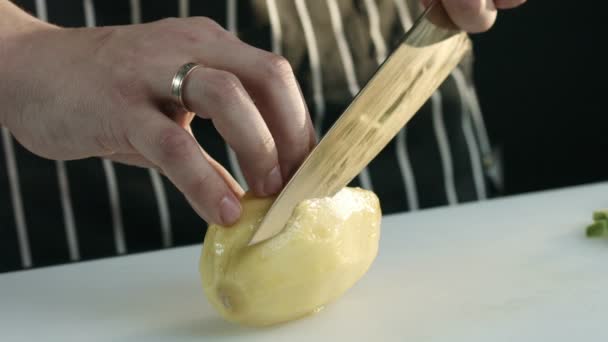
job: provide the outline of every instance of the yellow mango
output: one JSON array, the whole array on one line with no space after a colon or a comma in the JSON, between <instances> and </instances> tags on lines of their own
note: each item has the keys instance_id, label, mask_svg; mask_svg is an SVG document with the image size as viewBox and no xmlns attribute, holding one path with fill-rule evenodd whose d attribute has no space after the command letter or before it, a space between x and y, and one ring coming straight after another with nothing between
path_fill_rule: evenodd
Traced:
<instances>
[{"instance_id":1,"label":"yellow mango","mask_svg":"<svg viewBox=\"0 0 608 342\"><path fill-rule=\"evenodd\" d=\"M306 200L297 205L282 232L270 239L252 246L246 246L254 231L272 203L273 199L261 199L246 195L242 201L243 214L239 222L230 227L211 225L207 230L200 260L200 270L204 291L211 304L226 320L252 326L264 326L292 320L319 311L323 306L339 297L350 288L366 273L377 254L380 231L381 213L378 197L372 192L356 188L345 188L332 197Z\"/></svg>"}]
</instances>

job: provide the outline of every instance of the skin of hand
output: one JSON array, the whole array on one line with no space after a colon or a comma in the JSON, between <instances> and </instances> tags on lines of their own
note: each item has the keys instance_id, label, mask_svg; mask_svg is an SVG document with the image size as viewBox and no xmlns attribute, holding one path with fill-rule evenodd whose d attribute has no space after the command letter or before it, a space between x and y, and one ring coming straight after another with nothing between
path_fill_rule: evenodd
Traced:
<instances>
[{"instance_id":1,"label":"skin of hand","mask_svg":"<svg viewBox=\"0 0 608 342\"><path fill-rule=\"evenodd\" d=\"M195 115L178 108L170 96L171 79L182 64L193 61L204 65L190 73L184 86L184 103L200 116L211 120L222 136L235 152L249 186L256 195L265 196L276 193L314 146L315 137L308 111L290 65L284 58L243 43L212 20L200 17L182 19L167 19L148 24L95 28L65 29L30 19L17 34L0 36L0 104L0 121L25 148L41 157L57 160L70 160L91 157L102 157L137 166L158 168L183 193L197 213L208 222L230 225L239 218L241 210L238 199L244 192L225 169L205 152L191 134L190 123ZM11 5L0 0L0 18L10 15Z\"/></svg>"},{"instance_id":2,"label":"skin of hand","mask_svg":"<svg viewBox=\"0 0 608 342\"><path fill-rule=\"evenodd\" d=\"M526 2L526 0L442 0L442 4L448 14L456 26L460 27L461 29L470 33L478 33L487 31L492 27L496 20L498 10L502 10L514 8L519 6ZM432 0L422 0L424 5L428 5Z\"/></svg>"},{"instance_id":3,"label":"skin of hand","mask_svg":"<svg viewBox=\"0 0 608 342\"><path fill-rule=\"evenodd\" d=\"M190 124L195 116L211 120L221 135L236 153L249 186L256 195L265 196L277 193L316 143L310 117L297 82L289 64L283 57L249 46L208 18L167 19L147 24L94 28L66 29L41 22L27 15L6 0L0 0L0 110L0 124L8 128L18 141L30 151L44 158L59 160L101 157L136 166L156 168L171 180L185 196L196 212L208 222L226 226L235 222L242 212L238 199L244 192L226 170L203 150L192 134ZM469 32L487 31L495 22L497 10L516 7L526 0L444 0L443 5L455 24ZM170 96L170 82L177 69L186 62L196 62L204 65L191 73L184 85L184 101L197 115L178 108Z\"/></svg>"}]
</instances>

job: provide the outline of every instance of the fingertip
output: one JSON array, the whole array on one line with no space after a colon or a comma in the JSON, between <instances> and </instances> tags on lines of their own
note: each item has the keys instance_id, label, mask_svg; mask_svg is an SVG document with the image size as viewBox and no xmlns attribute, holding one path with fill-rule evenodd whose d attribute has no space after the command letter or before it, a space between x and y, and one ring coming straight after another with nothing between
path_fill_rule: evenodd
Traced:
<instances>
[{"instance_id":1,"label":"fingertip","mask_svg":"<svg viewBox=\"0 0 608 342\"><path fill-rule=\"evenodd\" d=\"M239 219L241 215L242 209L240 203L234 194L231 193L224 196L221 200L219 206L220 219L220 223L224 226L230 226L236 223Z\"/></svg>"},{"instance_id":2,"label":"fingertip","mask_svg":"<svg viewBox=\"0 0 608 342\"><path fill-rule=\"evenodd\" d=\"M497 9L503 10L512 9L519 6L523 5L527 1L525 0L494 0L495 5Z\"/></svg>"},{"instance_id":3,"label":"fingertip","mask_svg":"<svg viewBox=\"0 0 608 342\"><path fill-rule=\"evenodd\" d=\"M248 184L252 184L251 190L254 195L258 197L265 197L274 195L282 189L283 185L283 177L281 171L281 167L277 164L269 171L265 174L256 177L252 176L246 176Z\"/></svg>"},{"instance_id":4,"label":"fingertip","mask_svg":"<svg viewBox=\"0 0 608 342\"><path fill-rule=\"evenodd\" d=\"M442 2L445 9L454 23L463 30L470 33L479 33L487 31L492 27L495 22L497 15L497 10L493 0L451 0Z\"/></svg>"},{"instance_id":5,"label":"fingertip","mask_svg":"<svg viewBox=\"0 0 608 342\"><path fill-rule=\"evenodd\" d=\"M473 34L486 32L490 30L493 26L496 21L497 16L497 12L495 11L486 14L474 23L467 24L462 28L469 33Z\"/></svg>"}]
</instances>

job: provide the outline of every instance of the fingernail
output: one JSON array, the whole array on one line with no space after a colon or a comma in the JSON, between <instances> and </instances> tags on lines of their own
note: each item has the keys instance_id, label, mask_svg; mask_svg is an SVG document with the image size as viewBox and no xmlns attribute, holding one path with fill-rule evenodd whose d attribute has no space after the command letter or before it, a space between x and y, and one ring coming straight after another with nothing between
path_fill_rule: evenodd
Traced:
<instances>
[{"instance_id":1,"label":"fingernail","mask_svg":"<svg viewBox=\"0 0 608 342\"><path fill-rule=\"evenodd\" d=\"M275 194L280 191L283 184L282 178L279 166L275 166L267 175L264 181L264 186L263 190L265 195L271 195Z\"/></svg>"},{"instance_id":2,"label":"fingernail","mask_svg":"<svg viewBox=\"0 0 608 342\"><path fill-rule=\"evenodd\" d=\"M239 218L241 214L241 208L240 204L236 198L232 195L227 195L222 198L220 205L220 216L223 225L231 225L235 223Z\"/></svg>"}]
</instances>

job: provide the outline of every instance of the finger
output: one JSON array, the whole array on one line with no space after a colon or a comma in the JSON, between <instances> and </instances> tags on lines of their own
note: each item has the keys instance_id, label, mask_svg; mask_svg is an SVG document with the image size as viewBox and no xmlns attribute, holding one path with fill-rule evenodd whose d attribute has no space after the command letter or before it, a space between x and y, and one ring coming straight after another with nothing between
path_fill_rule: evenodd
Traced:
<instances>
[{"instance_id":1,"label":"finger","mask_svg":"<svg viewBox=\"0 0 608 342\"><path fill-rule=\"evenodd\" d=\"M283 183L279 166L277 149L272 135L260 113L237 77L229 72L204 67L193 70L184 87L184 100L188 108L198 113L205 113L213 122L218 131L235 152L248 183L255 194L261 196L268 196L277 193L281 188Z\"/></svg>"},{"instance_id":2,"label":"finger","mask_svg":"<svg viewBox=\"0 0 608 342\"><path fill-rule=\"evenodd\" d=\"M307 126L309 131L308 136L309 136L308 145L308 152L312 151L316 145L319 137L317 137L316 131L311 119L310 112L307 105L305 101L304 100L304 104L306 111ZM300 95L303 99L305 97L301 91L301 88L297 87L300 92ZM293 173L295 173L295 170L293 170Z\"/></svg>"},{"instance_id":3,"label":"finger","mask_svg":"<svg viewBox=\"0 0 608 342\"><path fill-rule=\"evenodd\" d=\"M200 150L208 161L224 179L228 185L236 195L240 198L244 195L244 191L240 185L224 167L212 157L199 145ZM185 129L188 133L196 139L192 131L191 126L186 126Z\"/></svg>"},{"instance_id":4,"label":"finger","mask_svg":"<svg viewBox=\"0 0 608 342\"><path fill-rule=\"evenodd\" d=\"M202 153L204 154L207 160L215 169L222 177L234 193L240 198L244 196L244 191L240 185L232 176L222 165L209 155L201 148Z\"/></svg>"},{"instance_id":5,"label":"finger","mask_svg":"<svg viewBox=\"0 0 608 342\"><path fill-rule=\"evenodd\" d=\"M277 148L282 175L284 180L288 179L310 151L310 142L314 133L310 116L298 84L288 61L282 57L237 41L222 41L212 42L208 48L197 50L203 60L211 67L231 72L238 77L254 100L272 135Z\"/></svg>"},{"instance_id":6,"label":"finger","mask_svg":"<svg viewBox=\"0 0 608 342\"><path fill-rule=\"evenodd\" d=\"M317 144L319 137L317 137L316 132L313 126L311 124L310 130L310 134L309 132L310 137L309 142L309 150L312 151Z\"/></svg>"},{"instance_id":7,"label":"finger","mask_svg":"<svg viewBox=\"0 0 608 342\"><path fill-rule=\"evenodd\" d=\"M236 196L217 171L207 160L201 152L200 147L193 137L185 130L173 122L163 114L152 109L133 114L133 126L128 129L127 137L134 148L153 164L158 165L169 179L185 196L196 212L208 222L230 225L237 221L241 213L241 206Z\"/></svg>"},{"instance_id":8,"label":"finger","mask_svg":"<svg viewBox=\"0 0 608 342\"><path fill-rule=\"evenodd\" d=\"M147 160L140 155L136 154L115 154L105 158L113 161L127 165L149 169L153 169L164 175L163 171L158 167ZM238 183L223 166L210 156L201 148L201 151L208 161L224 179L233 192L240 198L244 195L244 192Z\"/></svg>"},{"instance_id":9,"label":"finger","mask_svg":"<svg viewBox=\"0 0 608 342\"><path fill-rule=\"evenodd\" d=\"M497 9L501 9L502 10L507 9L511 9L519 6L525 3L527 1L525 0L494 0L495 5Z\"/></svg>"},{"instance_id":10,"label":"finger","mask_svg":"<svg viewBox=\"0 0 608 342\"><path fill-rule=\"evenodd\" d=\"M170 119L180 126L186 128L184 127L189 127L196 114L188 111L174 103L168 103L164 107L163 113L167 115Z\"/></svg>"},{"instance_id":11,"label":"finger","mask_svg":"<svg viewBox=\"0 0 608 342\"><path fill-rule=\"evenodd\" d=\"M142 167L140 168L157 169L158 171L158 167L141 156L141 155L137 154L121 153L110 155L104 158L110 160L120 163L131 166Z\"/></svg>"},{"instance_id":12,"label":"finger","mask_svg":"<svg viewBox=\"0 0 608 342\"><path fill-rule=\"evenodd\" d=\"M444 7L452 20L457 26L466 31L472 33L484 32L491 28L496 19L497 13L496 7L493 0L443 0L442 2Z\"/></svg>"}]
</instances>

